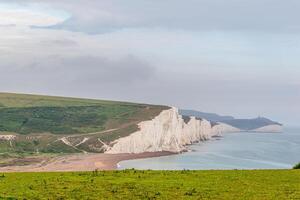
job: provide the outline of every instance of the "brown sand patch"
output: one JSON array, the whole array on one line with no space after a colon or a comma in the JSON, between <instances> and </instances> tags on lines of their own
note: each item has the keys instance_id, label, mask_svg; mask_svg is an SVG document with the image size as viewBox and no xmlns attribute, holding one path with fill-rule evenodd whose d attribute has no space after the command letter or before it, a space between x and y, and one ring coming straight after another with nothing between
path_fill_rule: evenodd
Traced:
<instances>
[{"instance_id":1,"label":"brown sand patch","mask_svg":"<svg viewBox=\"0 0 300 200\"><path fill-rule=\"evenodd\" d=\"M101 162L95 162L95 167L98 168L102 168L106 166Z\"/></svg>"},{"instance_id":2,"label":"brown sand patch","mask_svg":"<svg viewBox=\"0 0 300 200\"><path fill-rule=\"evenodd\" d=\"M169 152L148 152L150 153L132 154L101 154L103 153L95 154L78 154L63 156L56 157L50 160L44 161L37 164L32 164L24 166L12 166L0 167L0 172L37 172L71 171L92 171L97 169L100 170L113 170L117 169L117 165L120 161L127 160L143 158L163 156L174 154Z\"/></svg>"}]
</instances>

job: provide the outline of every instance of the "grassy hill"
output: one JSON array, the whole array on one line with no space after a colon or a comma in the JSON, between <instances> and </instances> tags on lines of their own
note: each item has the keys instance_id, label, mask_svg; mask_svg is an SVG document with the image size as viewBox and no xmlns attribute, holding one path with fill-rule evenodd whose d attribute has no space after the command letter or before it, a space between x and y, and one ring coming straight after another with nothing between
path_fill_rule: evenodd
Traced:
<instances>
[{"instance_id":1,"label":"grassy hill","mask_svg":"<svg viewBox=\"0 0 300 200\"><path fill-rule=\"evenodd\" d=\"M142 121L152 119L162 111L169 107L152 105L123 102L96 100L72 98L32 95L0 93L0 154L13 152L20 153L36 152L51 153L93 152L103 152L103 143L106 144L120 137L128 135L138 129L137 124ZM4 135L9 136L17 136L12 139L5 139Z\"/></svg>"},{"instance_id":2,"label":"grassy hill","mask_svg":"<svg viewBox=\"0 0 300 200\"><path fill-rule=\"evenodd\" d=\"M252 170L212 171L144 171L126 170L124 171L88 172L54 173L12 173L0 174L0 199L203 199L234 200L239 199L243 200L262 199L266 200L291 199L300 199L300 170Z\"/></svg>"},{"instance_id":3,"label":"grassy hill","mask_svg":"<svg viewBox=\"0 0 300 200\"><path fill-rule=\"evenodd\" d=\"M234 120L235 118L231 116L224 116L213 113L209 113L203 112L192 110L186 110L183 109L179 110L180 114L184 116L194 116L199 118L203 118L210 121L215 122L220 122L226 120Z\"/></svg>"}]
</instances>

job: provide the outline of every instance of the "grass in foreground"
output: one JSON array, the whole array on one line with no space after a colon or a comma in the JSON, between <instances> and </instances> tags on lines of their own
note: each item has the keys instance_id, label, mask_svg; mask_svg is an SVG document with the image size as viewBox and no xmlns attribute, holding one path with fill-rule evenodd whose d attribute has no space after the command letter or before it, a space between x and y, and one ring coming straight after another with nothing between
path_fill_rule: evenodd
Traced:
<instances>
[{"instance_id":1,"label":"grass in foreground","mask_svg":"<svg viewBox=\"0 0 300 200\"><path fill-rule=\"evenodd\" d=\"M240 170L228 171L146 171L126 170L124 171L90 172L56 173L10 173L0 174L0 199L222 199L241 199L245 200L250 199L262 199L266 200L273 199L300 199L300 170L260 170L244 171Z\"/></svg>"}]
</instances>

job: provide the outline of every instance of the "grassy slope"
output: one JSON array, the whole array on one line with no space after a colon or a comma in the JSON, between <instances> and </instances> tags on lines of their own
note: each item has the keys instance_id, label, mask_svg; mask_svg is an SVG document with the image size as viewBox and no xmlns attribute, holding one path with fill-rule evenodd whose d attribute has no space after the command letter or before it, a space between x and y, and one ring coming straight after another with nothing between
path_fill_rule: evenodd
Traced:
<instances>
[{"instance_id":1,"label":"grassy slope","mask_svg":"<svg viewBox=\"0 0 300 200\"><path fill-rule=\"evenodd\" d=\"M164 109L168 108L164 106L159 106L121 102L70 98L32 95L16 94L0 93L0 134L17 134L19 138L11 144L0 139L0 153L9 152L37 152L35 151L50 153L66 152L70 153L83 151L100 151L102 144L97 141L100 138L108 143L120 137L125 136L137 130L137 124L142 121L151 119L160 113ZM86 144L80 145L77 149L67 146L57 139L72 135L71 142L77 144L82 141L86 134L102 132L111 129L119 129L113 132L102 134L94 134Z\"/></svg>"},{"instance_id":2,"label":"grassy slope","mask_svg":"<svg viewBox=\"0 0 300 200\"><path fill-rule=\"evenodd\" d=\"M97 172L59 173L9 173L0 175L0 198L21 199L121 199L216 199L220 200L225 199L231 200L238 199L262 199L266 200L273 199L300 199L300 170L264 170L242 171L237 170L231 171L144 171L126 170L124 171Z\"/></svg>"}]
</instances>

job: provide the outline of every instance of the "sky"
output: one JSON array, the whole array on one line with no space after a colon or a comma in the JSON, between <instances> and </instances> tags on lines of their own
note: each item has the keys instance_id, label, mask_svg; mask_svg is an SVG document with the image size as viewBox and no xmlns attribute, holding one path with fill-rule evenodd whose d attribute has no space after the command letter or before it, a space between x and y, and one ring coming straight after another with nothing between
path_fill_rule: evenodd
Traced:
<instances>
[{"instance_id":1,"label":"sky","mask_svg":"<svg viewBox=\"0 0 300 200\"><path fill-rule=\"evenodd\" d=\"M296 0L191 0L187 1L177 0L62 0L0 0L0 91L54 95L117 100L169 105L187 109L211 112L243 118L264 116L288 125L300 126L300 11L300 1Z\"/></svg>"}]
</instances>

